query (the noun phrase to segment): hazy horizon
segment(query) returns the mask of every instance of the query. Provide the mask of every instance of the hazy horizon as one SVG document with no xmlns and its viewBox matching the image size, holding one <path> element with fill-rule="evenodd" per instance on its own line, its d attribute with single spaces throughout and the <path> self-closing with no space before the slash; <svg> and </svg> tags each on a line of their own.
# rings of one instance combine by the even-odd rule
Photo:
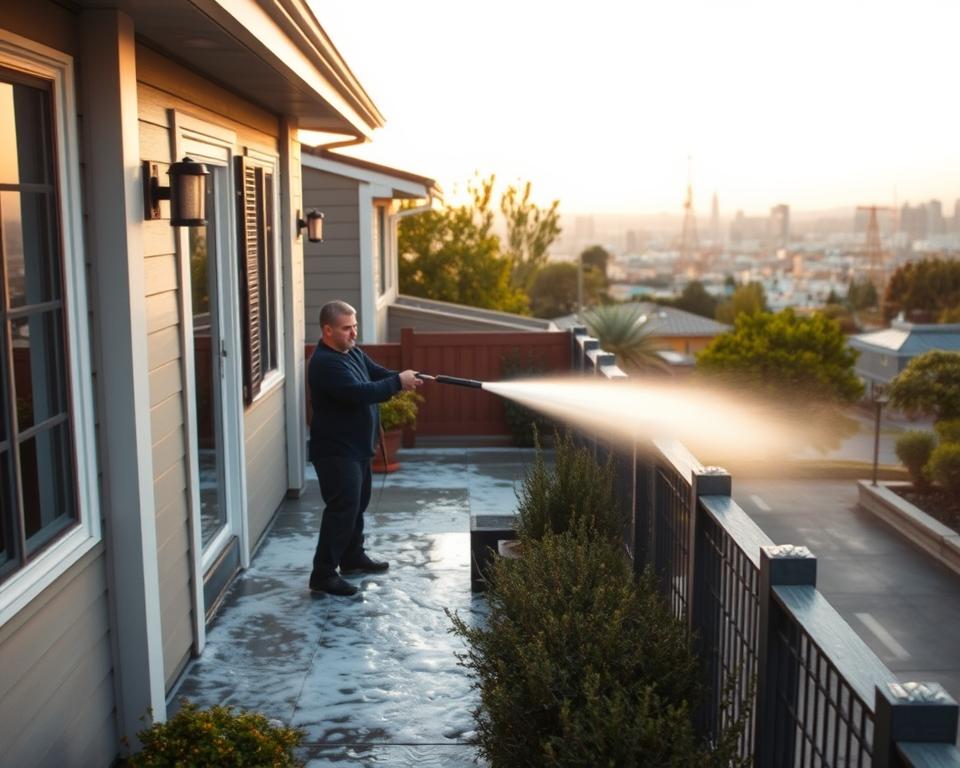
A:
<svg viewBox="0 0 960 768">
<path fill-rule="evenodd" d="M 956 136 L 954 33 L 960 26 L 960 2 L 921 0 L 908 5 L 885 0 L 868 5 L 815 0 L 801 5 L 775 0 L 681 0 L 666 4 L 631 4 L 602 0 L 589 5 L 493 0 L 478 6 L 427 0 L 414 5 L 308 0 L 327 33 L 388 121 L 369 144 L 340 151 L 437 179 L 452 200 L 475 172 L 497 174 L 499 183 L 532 180 L 535 200 L 544 205 L 557 198 L 568 212 L 674 212 L 683 205 L 690 156 L 697 211 L 708 215 L 712 192 L 719 192 L 722 211 L 761 212 L 782 201 L 797 211 L 940 200 L 949 211 L 960 194 L 960 144 Z"/>
</svg>

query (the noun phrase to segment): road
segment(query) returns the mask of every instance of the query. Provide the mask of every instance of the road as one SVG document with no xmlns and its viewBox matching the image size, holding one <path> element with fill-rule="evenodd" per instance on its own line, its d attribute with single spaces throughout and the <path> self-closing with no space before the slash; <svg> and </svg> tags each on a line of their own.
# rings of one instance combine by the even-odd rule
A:
<svg viewBox="0 0 960 768">
<path fill-rule="evenodd" d="M 806 545 L 818 557 L 818 588 L 849 624 L 901 681 L 932 681 L 941 683 L 957 701 L 960 695 L 960 578 L 899 536 L 885 524 L 859 508 L 856 482 L 852 480 L 766 479 L 740 479 L 733 477 L 733 497 L 776 544 Z"/>
</svg>

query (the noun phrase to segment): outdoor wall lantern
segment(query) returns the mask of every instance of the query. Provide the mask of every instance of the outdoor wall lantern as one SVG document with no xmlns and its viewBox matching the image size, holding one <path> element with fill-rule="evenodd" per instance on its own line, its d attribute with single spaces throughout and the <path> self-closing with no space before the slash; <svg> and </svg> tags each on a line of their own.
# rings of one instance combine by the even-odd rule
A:
<svg viewBox="0 0 960 768">
<path fill-rule="evenodd" d="M 298 211 L 297 226 L 297 234 L 299 238 L 301 231 L 306 227 L 308 240 L 311 242 L 322 242 L 323 238 L 323 227 L 324 213 L 312 209 L 306 216 L 306 219 L 301 218 Z"/>
<path fill-rule="evenodd" d="M 207 222 L 205 207 L 206 199 L 206 179 L 210 174 L 206 166 L 187 157 L 182 160 L 171 164 L 167 172 L 170 178 L 170 186 L 161 186 L 159 182 L 159 170 L 158 163 L 144 162 L 144 172 L 145 220 L 155 220 L 161 218 L 160 201 L 170 200 L 170 225 L 176 227 L 206 226 Z"/>
</svg>

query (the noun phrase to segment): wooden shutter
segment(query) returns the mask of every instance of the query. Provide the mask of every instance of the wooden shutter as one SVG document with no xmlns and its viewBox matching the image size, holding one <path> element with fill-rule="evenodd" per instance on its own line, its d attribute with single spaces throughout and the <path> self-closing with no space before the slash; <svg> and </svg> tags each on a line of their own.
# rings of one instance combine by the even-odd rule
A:
<svg viewBox="0 0 960 768">
<path fill-rule="evenodd" d="M 262 365 L 260 323 L 260 293 L 262 289 L 259 268 L 264 241 L 261 200 L 263 185 L 263 170 L 250 163 L 247 157 L 237 157 L 236 162 L 238 209 L 238 228 L 241 329 L 243 337 L 242 357 L 244 400 L 249 404 L 259 392 L 263 374 Z"/>
</svg>

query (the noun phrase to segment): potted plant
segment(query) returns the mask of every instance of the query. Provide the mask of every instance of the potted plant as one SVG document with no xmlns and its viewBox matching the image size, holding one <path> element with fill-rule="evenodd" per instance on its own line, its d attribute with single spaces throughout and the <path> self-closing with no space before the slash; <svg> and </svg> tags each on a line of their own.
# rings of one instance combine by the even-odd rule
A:
<svg viewBox="0 0 960 768">
<path fill-rule="evenodd" d="M 382 439 L 376 450 L 372 466 L 374 472 L 385 473 L 394 472 L 400 468 L 396 457 L 402 442 L 402 429 L 407 426 L 415 427 L 419 403 L 423 402 L 423 398 L 413 390 L 399 392 L 389 400 L 380 404 L 380 419 L 383 432 Z"/>
</svg>

